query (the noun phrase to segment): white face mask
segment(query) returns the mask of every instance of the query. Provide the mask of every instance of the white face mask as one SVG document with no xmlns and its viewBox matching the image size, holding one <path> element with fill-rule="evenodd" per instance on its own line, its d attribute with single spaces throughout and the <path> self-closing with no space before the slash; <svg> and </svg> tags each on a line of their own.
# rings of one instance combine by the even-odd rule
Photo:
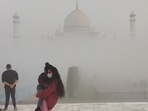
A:
<svg viewBox="0 0 148 111">
<path fill-rule="evenodd" d="M 53 75 L 48 73 L 47 76 L 49 78 L 53 77 L 51 76 Z"/>
</svg>

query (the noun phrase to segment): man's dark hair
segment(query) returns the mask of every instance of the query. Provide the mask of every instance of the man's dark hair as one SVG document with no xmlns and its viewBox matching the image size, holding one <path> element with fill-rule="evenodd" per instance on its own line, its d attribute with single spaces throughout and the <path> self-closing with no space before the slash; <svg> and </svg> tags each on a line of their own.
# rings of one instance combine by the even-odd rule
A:
<svg viewBox="0 0 148 111">
<path fill-rule="evenodd" d="M 7 64 L 6 67 L 7 69 L 11 69 L 11 65 L 9 64 Z"/>
</svg>

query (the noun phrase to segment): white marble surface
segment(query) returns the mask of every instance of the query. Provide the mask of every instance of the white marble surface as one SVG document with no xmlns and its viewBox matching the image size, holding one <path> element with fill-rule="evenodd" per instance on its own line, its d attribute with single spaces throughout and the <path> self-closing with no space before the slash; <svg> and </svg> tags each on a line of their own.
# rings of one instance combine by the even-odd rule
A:
<svg viewBox="0 0 148 111">
<path fill-rule="evenodd" d="M 133 103 L 135 102 L 130 103 L 124 102 L 126 103 L 61 103 L 63 104 L 58 103 L 54 108 L 52 111 L 148 111 L 148 103 L 146 102 L 140 102 L 142 103 L 137 102 Z M 36 106 L 35 104 L 30 104 L 28 105 L 17 105 L 18 109 L 18 111 L 35 111 L 33 110 L 37 107 Z M 13 111 L 13 109 L 12 105 L 9 105 L 8 110 L 6 111 Z M 1 105 L 0 104 L 0 108 L 2 108 L 5 106 Z"/>
</svg>

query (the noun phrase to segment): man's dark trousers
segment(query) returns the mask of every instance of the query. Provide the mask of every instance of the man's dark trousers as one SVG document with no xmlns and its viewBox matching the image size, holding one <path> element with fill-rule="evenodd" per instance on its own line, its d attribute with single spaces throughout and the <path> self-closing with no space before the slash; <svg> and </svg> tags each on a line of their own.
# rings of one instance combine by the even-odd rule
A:
<svg viewBox="0 0 148 111">
<path fill-rule="evenodd" d="M 12 102 L 14 107 L 16 107 L 15 93 L 15 87 L 11 88 L 7 86 L 5 86 L 5 94 L 6 98 L 5 107 L 7 109 L 9 103 L 10 95 L 11 95 Z"/>
</svg>

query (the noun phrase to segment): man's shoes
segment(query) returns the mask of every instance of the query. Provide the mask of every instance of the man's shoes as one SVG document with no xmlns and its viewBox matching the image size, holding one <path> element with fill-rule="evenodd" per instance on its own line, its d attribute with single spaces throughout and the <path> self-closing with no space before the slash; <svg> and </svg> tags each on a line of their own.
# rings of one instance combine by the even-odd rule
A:
<svg viewBox="0 0 148 111">
<path fill-rule="evenodd" d="M 41 111 L 40 107 L 38 107 L 34 110 L 37 111 Z"/>
<path fill-rule="evenodd" d="M 14 111 L 17 111 L 17 107 L 14 107 Z"/>
</svg>

